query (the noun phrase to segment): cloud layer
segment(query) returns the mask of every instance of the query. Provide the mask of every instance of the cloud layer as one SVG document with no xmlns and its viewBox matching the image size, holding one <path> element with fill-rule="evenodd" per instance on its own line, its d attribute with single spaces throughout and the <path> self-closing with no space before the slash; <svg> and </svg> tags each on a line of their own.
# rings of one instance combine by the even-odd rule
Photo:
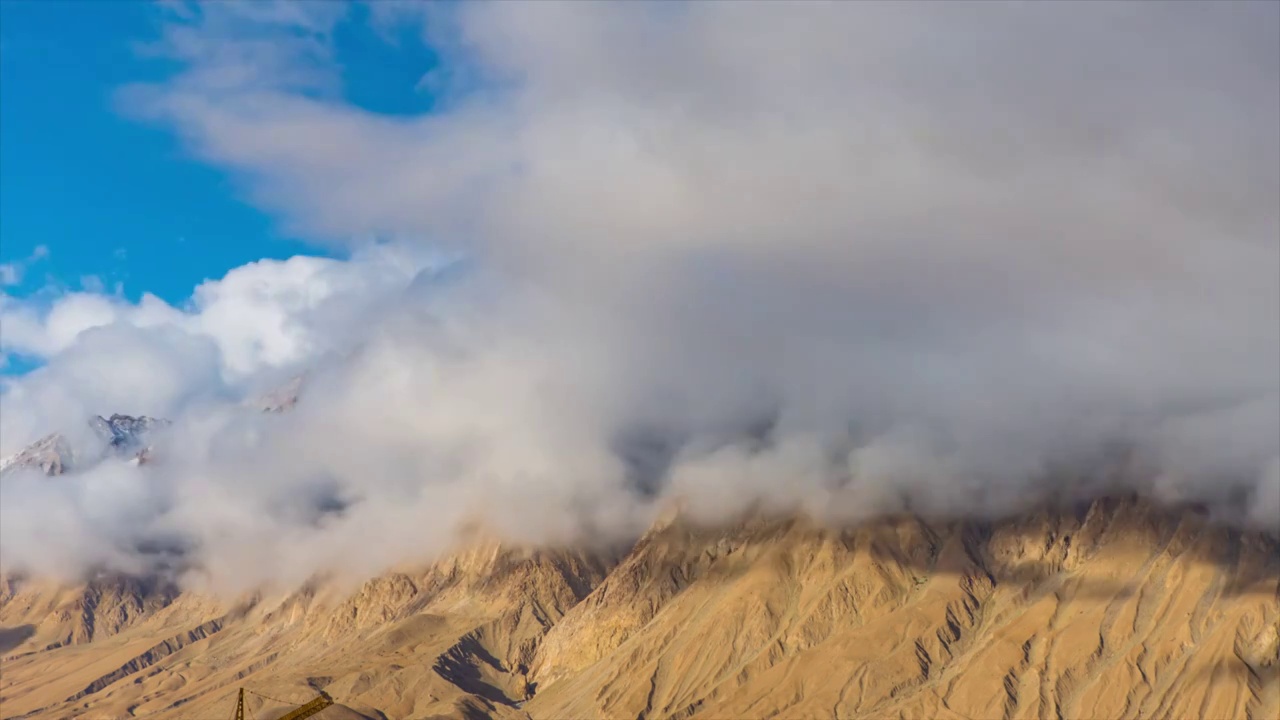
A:
<svg viewBox="0 0 1280 720">
<path fill-rule="evenodd" d="M 371 258 L 256 263 L 196 290 L 190 309 L 74 294 L 43 313 L 6 299 L 4 345 L 51 358 L 48 366 L 5 391 L 5 434 L 92 410 L 178 415 L 176 457 L 121 479 L 140 500 L 76 525 L 96 479 L 83 475 L 56 492 L 32 479 L 3 485 L 5 563 L 72 568 L 106 560 L 76 547 L 120 547 L 144 534 L 192 546 L 207 579 L 301 578 L 326 567 L 371 573 L 443 546 L 459 524 L 477 520 L 520 541 L 569 542 L 634 534 L 655 506 L 677 496 L 713 520 L 758 501 L 843 522 L 905 507 L 931 512 L 997 513 L 1115 483 L 1170 500 L 1204 501 L 1226 517 L 1280 530 L 1280 6 L 1267 3 L 926 4 L 922 3 L 469 4 L 453 7 L 373 3 L 370 24 L 416 23 L 445 60 L 429 81 L 443 93 L 437 112 L 413 118 L 376 115 L 345 103 L 333 28 L 357 20 L 328 5 L 209 4 L 171 17 L 155 50 L 181 59 L 187 70 L 165 84 L 126 88 L 120 103 L 138 117 L 172 127 L 201 159 L 237 171 L 255 200 L 319 242 L 388 236 L 402 252 L 461 253 L 468 269 L 446 282 L 414 262 Z M 296 414 L 255 418 L 210 400 L 305 367 L 314 367 Z M 10 514 L 61 516 L 78 528 L 50 559 Z"/>
</svg>

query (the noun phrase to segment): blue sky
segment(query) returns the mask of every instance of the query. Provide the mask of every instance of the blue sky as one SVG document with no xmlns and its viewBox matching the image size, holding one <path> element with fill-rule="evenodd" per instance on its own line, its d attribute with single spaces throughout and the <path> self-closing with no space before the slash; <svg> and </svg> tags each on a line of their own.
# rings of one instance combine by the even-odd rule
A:
<svg viewBox="0 0 1280 720">
<path fill-rule="evenodd" d="M 138 43 L 156 39 L 162 9 L 152 4 L 132 1 L 4 0 L 0 10 L 0 263 L 20 262 L 41 245 L 49 249 L 49 257 L 31 266 L 20 284 L 5 289 L 11 296 L 26 297 L 50 288 L 79 289 L 85 276 L 97 277 L 110 292 L 118 283 L 131 301 L 148 291 L 177 306 L 197 284 L 252 260 L 324 253 L 301 238 L 287 236 L 273 219 L 245 201 L 247 194 L 234 176 L 194 160 L 170 130 L 123 116 L 114 95 L 126 83 L 161 80 L 178 70 L 172 62 L 138 53 Z M 411 28 L 393 29 L 392 44 L 361 21 L 340 24 L 333 40 L 344 77 L 344 100 L 358 107 L 386 114 L 411 114 L 430 110 L 433 99 L 418 83 L 437 61 Z M 31 366 L 17 362 L 1 372 L 19 372 Z M 354 20 L 367 10 L 352 7 Z"/>
</svg>

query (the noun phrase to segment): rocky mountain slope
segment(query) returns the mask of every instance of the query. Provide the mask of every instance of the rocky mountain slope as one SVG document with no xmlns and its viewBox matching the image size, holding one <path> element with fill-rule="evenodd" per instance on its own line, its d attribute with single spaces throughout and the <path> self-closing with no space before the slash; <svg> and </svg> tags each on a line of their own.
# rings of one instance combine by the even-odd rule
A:
<svg viewBox="0 0 1280 720">
<path fill-rule="evenodd" d="M 1271 537 L 1214 526 L 1193 509 L 1158 508 L 1134 498 L 1106 498 L 1076 509 L 1050 509 L 992 522 L 887 518 L 849 529 L 822 528 L 802 518 L 749 517 L 725 527 L 698 527 L 674 513 L 622 553 L 514 548 L 481 541 L 427 566 L 379 577 L 348 593 L 321 583 L 287 596 L 214 600 L 159 582 L 103 577 L 71 589 L 12 577 L 0 589 L 0 714 L 5 718 L 220 718 L 229 716 L 240 685 L 300 705 L 322 687 L 339 702 L 318 718 L 907 718 L 1173 717 L 1274 718 L 1280 715 L 1280 543 Z M 251 712 L 276 718 L 287 706 L 254 697 Z"/>
<path fill-rule="evenodd" d="M 60 434 L 54 433 L 42 438 L 13 454 L 0 459 L 0 475 L 24 469 L 35 469 L 47 475 L 59 475 L 74 465 L 74 452 L 67 440 Z"/>
</svg>

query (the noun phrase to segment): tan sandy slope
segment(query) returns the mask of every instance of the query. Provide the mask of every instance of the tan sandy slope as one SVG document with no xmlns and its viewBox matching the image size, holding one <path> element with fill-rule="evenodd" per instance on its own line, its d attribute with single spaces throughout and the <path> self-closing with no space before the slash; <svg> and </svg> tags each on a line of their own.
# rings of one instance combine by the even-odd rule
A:
<svg viewBox="0 0 1280 720">
<path fill-rule="evenodd" d="M 1280 713 L 1280 547 L 1272 538 L 1215 527 L 1191 510 L 1161 510 L 1132 499 L 1109 499 L 1072 511 L 1044 512 L 998 522 L 928 522 L 915 518 L 886 519 L 845 531 L 824 530 L 802 519 L 751 518 L 727 528 L 697 528 L 677 518 L 655 527 L 618 559 L 574 551 L 528 551 L 483 544 L 419 571 L 378 577 L 347 598 L 328 598 L 323 589 L 220 603 L 155 582 L 103 578 L 74 589 L 12 579 L 0 589 L 0 715 L 4 718 L 230 718 L 238 686 L 301 705 L 321 687 L 340 702 L 316 718 L 873 718 L 1278 718 Z M 249 710 L 259 718 L 278 717 L 288 706 L 253 698 Z"/>
</svg>

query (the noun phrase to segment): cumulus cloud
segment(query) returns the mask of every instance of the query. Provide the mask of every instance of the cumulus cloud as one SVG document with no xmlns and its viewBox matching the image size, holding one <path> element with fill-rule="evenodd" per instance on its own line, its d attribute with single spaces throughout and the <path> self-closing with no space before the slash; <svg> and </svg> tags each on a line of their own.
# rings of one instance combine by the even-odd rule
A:
<svg viewBox="0 0 1280 720">
<path fill-rule="evenodd" d="M 467 271 L 448 283 L 412 273 L 377 275 L 359 263 L 253 264 L 196 293 L 191 308 L 154 310 L 80 298 L 64 315 L 13 310 L 14 346 L 50 355 L 50 385 L 57 360 L 89 339 L 83 328 L 117 322 L 204 337 L 217 361 L 202 386 L 242 382 L 267 368 L 316 366 L 295 414 L 257 418 L 207 405 L 179 424 L 181 456 L 144 472 L 166 474 L 167 504 L 148 521 L 156 533 L 188 534 L 206 577 L 305 575 L 331 565 L 368 573 L 442 546 L 456 526 L 477 519 L 521 541 L 568 542 L 633 533 L 662 501 L 678 496 L 712 519 L 754 503 L 812 511 L 838 523 L 905 508 L 934 512 L 1008 513 L 1030 502 L 1098 490 L 1098 477 L 1169 500 L 1206 502 L 1225 517 L 1280 530 L 1276 477 L 1280 438 L 1280 6 L 1268 3 L 925 4 L 819 3 L 374 5 L 374 24 L 417 23 L 444 60 L 444 103 L 422 117 L 385 117 L 344 103 L 333 28 L 356 19 L 329 4 L 209 4 L 175 15 L 151 50 L 179 58 L 187 69 L 167 83 L 126 88 L 120 104 L 137 117 L 173 128 L 199 157 L 237 173 L 256 201 L 317 242 L 374 236 L 467 258 Z M 36 508 L 44 499 L 6 495 L 6 505 Z M 6 555 L 23 540 L 6 534 Z"/>
<path fill-rule="evenodd" d="M 359 338 L 361 319 L 431 266 L 425 252 L 366 245 L 346 260 L 298 255 L 287 260 L 261 260 L 231 270 L 222 278 L 201 283 L 184 306 L 178 308 L 146 292 L 136 304 L 120 296 L 87 291 L 23 299 L 0 295 L 0 351 L 42 359 L 46 366 L 7 384 L 0 413 L 0 449 L 9 453 L 53 430 L 81 426 L 85 417 L 115 412 L 170 417 L 181 414 L 190 401 L 235 397 L 298 372 L 323 354 L 343 351 Z"/>
</svg>

